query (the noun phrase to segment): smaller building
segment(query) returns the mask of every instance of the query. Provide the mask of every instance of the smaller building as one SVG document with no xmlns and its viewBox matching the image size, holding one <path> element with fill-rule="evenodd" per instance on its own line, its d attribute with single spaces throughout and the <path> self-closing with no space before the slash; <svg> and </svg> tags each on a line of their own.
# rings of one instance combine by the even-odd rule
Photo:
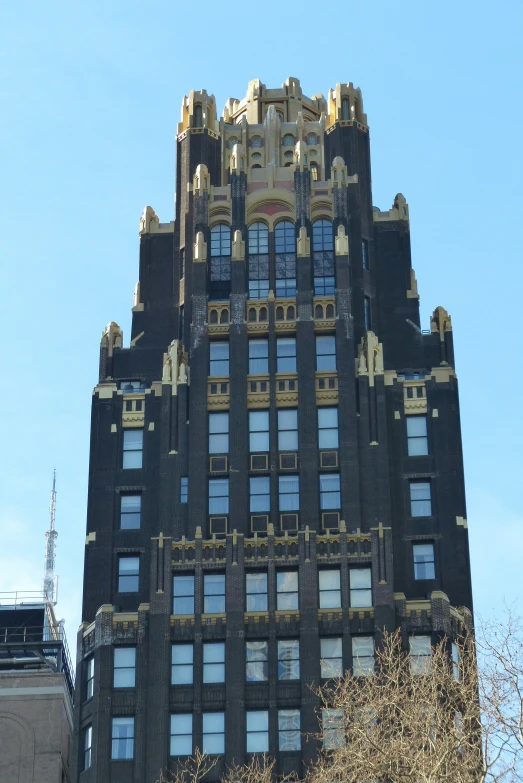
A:
<svg viewBox="0 0 523 783">
<path fill-rule="evenodd" d="M 57 622 L 52 605 L 43 594 L 18 593 L 0 593 L 0 782 L 5 783 L 66 783 L 71 782 L 70 765 L 74 679 L 73 669 L 62 624 Z"/>
</svg>

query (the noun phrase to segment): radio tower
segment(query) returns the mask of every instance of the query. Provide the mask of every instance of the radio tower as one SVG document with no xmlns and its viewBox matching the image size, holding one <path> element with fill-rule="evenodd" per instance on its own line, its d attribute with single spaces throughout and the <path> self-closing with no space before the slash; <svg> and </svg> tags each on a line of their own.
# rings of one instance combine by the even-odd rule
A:
<svg viewBox="0 0 523 783">
<path fill-rule="evenodd" d="M 50 499 L 50 528 L 45 534 L 46 539 L 45 558 L 45 571 L 43 589 L 47 600 L 54 605 L 56 604 L 55 587 L 55 578 L 54 574 L 56 550 L 56 539 L 58 535 L 55 529 L 56 491 L 56 470 L 54 470 L 53 477 L 53 484 Z"/>
</svg>

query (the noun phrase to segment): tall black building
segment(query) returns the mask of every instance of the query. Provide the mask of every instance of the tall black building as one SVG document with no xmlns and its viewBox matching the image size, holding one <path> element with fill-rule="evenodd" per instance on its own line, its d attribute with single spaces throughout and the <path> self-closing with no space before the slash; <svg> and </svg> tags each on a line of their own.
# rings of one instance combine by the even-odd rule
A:
<svg viewBox="0 0 523 783">
<path fill-rule="evenodd" d="M 140 268 L 134 303 L 130 346 L 125 349 L 119 325 L 111 323 L 102 335 L 99 379 L 93 397 L 83 614 L 78 650 L 75 757 L 79 781 L 154 783 L 160 772 L 197 747 L 220 758 L 213 773 L 218 778 L 226 764 L 263 751 L 277 757 L 279 772 L 300 771 L 317 749 L 299 735 L 316 731 L 318 702 L 310 687 L 351 667 L 362 676 L 372 671 L 374 650 L 383 629 L 402 628 L 415 661 L 430 653 L 430 643 L 469 624 L 472 605 L 458 398 L 450 315 L 438 306 L 426 331 L 421 329 L 416 279 L 411 265 L 408 204 L 400 193 L 385 213 L 372 206 L 369 133 L 360 90 L 340 83 L 327 96 L 304 97 L 298 80 L 289 78 L 281 89 L 267 89 L 258 79 L 250 82 L 245 100 L 230 99 L 218 120 L 214 97 L 201 90 L 184 99 L 177 138 L 176 219 L 162 224 L 150 206 L 140 221 Z"/>
</svg>

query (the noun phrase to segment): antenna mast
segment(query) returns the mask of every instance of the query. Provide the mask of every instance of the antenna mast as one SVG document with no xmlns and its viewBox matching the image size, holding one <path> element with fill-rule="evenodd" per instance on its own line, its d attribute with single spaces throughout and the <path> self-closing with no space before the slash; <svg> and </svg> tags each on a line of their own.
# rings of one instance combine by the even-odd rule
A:
<svg viewBox="0 0 523 783">
<path fill-rule="evenodd" d="M 55 586 L 55 578 L 54 574 L 56 550 L 56 539 L 58 535 L 55 529 L 56 495 L 56 470 L 53 471 L 53 484 L 50 499 L 50 528 L 45 534 L 46 539 L 45 556 L 45 571 L 43 588 L 47 601 L 56 605 Z"/>
</svg>

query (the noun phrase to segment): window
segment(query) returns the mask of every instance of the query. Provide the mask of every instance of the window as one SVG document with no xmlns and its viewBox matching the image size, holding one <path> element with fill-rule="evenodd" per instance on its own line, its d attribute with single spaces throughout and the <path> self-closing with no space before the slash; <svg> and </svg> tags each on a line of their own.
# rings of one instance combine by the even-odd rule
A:
<svg viewBox="0 0 523 783">
<path fill-rule="evenodd" d="M 333 229 L 332 222 L 328 220 L 318 220 L 313 223 L 313 251 L 323 252 L 324 251 L 333 251 L 334 247 Z"/>
<path fill-rule="evenodd" d="M 299 680 L 300 676 L 299 645 L 299 640 L 278 640 L 278 680 Z"/>
<path fill-rule="evenodd" d="M 411 515 L 413 517 L 423 517 L 432 515 L 431 494 L 431 486 L 430 481 L 420 481 L 414 480 L 409 482 Z"/>
<path fill-rule="evenodd" d="M 350 607 L 372 607 L 372 593 L 371 568 L 353 568 L 349 570 L 350 584 Z"/>
<path fill-rule="evenodd" d="M 318 408 L 318 440 L 320 449 L 338 449 L 338 407 L 326 407 L 324 408 Z"/>
<path fill-rule="evenodd" d="M 189 644 L 178 644 L 172 645 L 171 678 L 171 684 L 176 685 L 184 685 L 193 683 L 193 643 Z"/>
<path fill-rule="evenodd" d="M 460 654 L 459 649 L 456 643 L 452 642 L 452 653 L 453 671 L 453 675 L 456 682 L 458 682 L 461 680 L 460 665 Z"/>
<path fill-rule="evenodd" d="M 218 224 L 211 229 L 211 247 L 210 251 L 211 257 L 230 256 L 231 254 L 231 231 L 229 226 L 225 224 Z"/>
<path fill-rule="evenodd" d="M 203 127 L 202 126 L 202 108 L 201 104 L 196 104 L 194 108 L 194 127 L 199 128 Z"/>
<path fill-rule="evenodd" d="M 225 682 L 225 642 L 207 642 L 203 644 L 203 683 L 220 683 Z"/>
<path fill-rule="evenodd" d="M 249 254 L 260 255 L 268 254 L 268 228 L 266 224 L 259 222 L 249 225 L 248 232 Z"/>
<path fill-rule="evenodd" d="M 229 479 L 210 479 L 208 483 L 209 485 L 209 503 L 208 507 L 210 515 L 227 515 L 229 512 Z"/>
<path fill-rule="evenodd" d="M 250 477 L 250 511 L 255 513 L 260 512 L 268 512 L 270 509 L 270 481 L 269 477 Z"/>
<path fill-rule="evenodd" d="M 426 416 L 406 416 L 408 456 L 420 456 L 428 454 L 427 421 Z M 429 493 L 430 496 L 430 488 Z"/>
<path fill-rule="evenodd" d="M 296 338 L 277 338 L 277 373 L 296 373 Z"/>
<path fill-rule="evenodd" d="M 298 571 L 278 571 L 276 575 L 277 581 L 277 610 L 298 610 L 299 606 L 298 595 Z"/>
<path fill-rule="evenodd" d="M 278 409 L 278 451 L 296 451 L 298 448 L 298 413 L 296 409 Z"/>
<path fill-rule="evenodd" d="M 125 381 L 121 381 L 119 385 L 120 390 L 122 390 L 124 394 L 131 394 L 143 392 L 146 387 L 145 382 L 136 380 L 127 380 Z"/>
<path fill-rule="evenodd" d="M 123 433 L 123 469 L 138 469 L 142 467 L 143 447 L 143 429 L 126 429 Z"/>
<path fill-rule="evenodd" d="M 224 753 L 225 739 L 225 716 L 223 712 L 203 712 L 203 743 L 202 752 L 207 755 L 219 755 Z"/>
<path fill-rule="evenodd" d="M 368 242 L 366 239 L 362 239 L 361 245 L 362 251 L 362 263 L 363 269 L 367 270 L 369 269 L 368 248 Z"/>
<path fill-rule="evenodd" d="M 413 636 L 409 638 L 410 650 L 410 670 L 412 675 L 420 675 L 430 673 L 431 669 L 431 641 L 430 636 Z"/>
<path fill-rule="evenodd" d="M 316 367 L 317 371 L 336 371 L 336 353 L 335 336 L 316 336 Z"/>
<path fill-rule="evenodd" d="M 321 658 L 321 677 L 325 679 L 340 677 L 343 675 L 342 638 L 338 637 L 336 638 L 325 638 L 320 640 Z"/>
<path fill-rule="evenodd" d="M 229 376 L 229 342 L 210 342 L 210 376 Z"/>
<path fill-rule="evenodd" d="M 293 147 L 295 142 L 294 137 L 294 136 L 290 134 L 286 134 L 283 139 L 283 146 L 286 147 Z"/>
<path fill-rule="evenodd" d="M 92 753 L 92 725 L 88 725 L 83 732 L 83 771 L 91 767 Z"/>
<path fill-rule="evenodd" d="M 324 750 L 331 750 L 339 748 L 344 745 L 344 734 L 343 713 L 341 710 L 329 709 L 322 709 L 323 746 Z"/>
<path fill-rule="evenodd" d="M 268 340 L 249 340 L 249 374 L 266 374 L 269 372 L 268 359 Z"/>
<path fill-rule="evenodd" d="M 313 258 L 314 280 L 314 296 L 321 296 L 333 295 L 335 292 L 335 272 L 333 248 L 334 248 L 333 231 L 332 222 L 325 220 L 318 220 L 313 225 Z"/>
<path fill-rule="evenodd" d="M 204 614 L 220 614 L 225 613 L 225 574 L 204 574 Z"/>
<path fill-rule="evenodd" d="M 195 587 L 194 580 L 194 575 L 185 575 L 181 576 L 174 576 L 173 581 L 173 614 L 178 615 L 190 615 L 194 614 L 195 605 L 194 604 Z"/>
<path fill-rule="evenodd" d="M 269 291 L 269 265 L 268 242 L 268 228 L 263 224 L 254 224 L 249 230 L 249 255 L 248 259 L 249 281 L 249 298 L 254 299 L 266 299 Z M 258 226 L 262 227 L 259 229 L 255 228 Z"/>
<path fill-rule="evenodd" d="M 371 312 L 371 303 L 369 297 L 365 296 L 364 299 L 364 326 L 366 331 L 370 331 L 372 327 Z"/>
<path fill-rule="evenodd" d="M 114 760 L 132 759 L 134 755 L 134 717 L 130 716 L 126 717 L 112 717 L 112 747 L 111 758 Z"/>
<path fill-rule="evenodd" d="M 139 557 L 125 556 L 120 556 L 118 560 L 118 592 L 122 593 L 127 592 L 138 592 L 139 588 Z"/>
<path fill-rule="evenodd" d="M 246 573 L 246 612 L 261 611 L 268 611 L 268 590 L 267 573 L 261 572 Z"/>
<path fill-rule="evenodd" d="M 86 662 L 85 676 L 86 688 L 86 700 L 93 697 L 94 689 L 94 657 L 90 657 Z"/>
<path fill-rule="evenodd" d="M 269 452 L 269 411 L 249 411 L 249 434 L 250 452 Z"/>
<path fill-rule="evenodd" d="M 120 500 L 120 529 L 140 529 L 141 513 L 141 501 L 142 499 L 140 494 L 122 494 Z"/>
<path fill-rule="evenodd" d="M 435 579 L 435 568 L 434 543 L 428 543 L 426 544 L 414 544 L 413 547 L 414 571 L 414 578 L 417 580 Z"/>
<path fill-rule="evenodd" d="M 192 713 L 179 714 L 171 715 L 170 724 L 170 756 L 187 756 L 191 755 L 193 750 L 192 745 Z"/>
<path fill-rule="evenodd" d="M 340 479 L 339 474 L 326 474 L 320 474 L 320 506 L 321 510 L 337 509 L 341 508 Z"/>
<path fill-rule="evenodd" d="M 279 475 L 279 506 L 280 512 L 295 511 L 299 511 L 299 475 Z"/>
<path fill-rule="evenodd" d="M 263 753 L 269 751 L 269 736 L 268 711 L 246 711 L 246 718 L 247 733 L 246 740 L 246 751 L 249 753 Z"/>
<path fill-rule="evenodd" d="M 348 98 L 343 98 L 342 101 L 342 120 L 350 120 L 350 103 Z"/>
<path fill-rule="evenodd" d="M 210 298 L 214 300 L 225 299 L 229 297 L 231 288 L 231 231 L 229 226 L 225 224 L 218 224 L 211 229 L 210 266 Z"/>
<path fill-rule="evenodd" d="M 369 675 L 374 673 L 374 644 L 373 637 L 352 637 L 353 672 L 354 676 L 362 676 Z"/>
<path fill-rule="evenodd" d="M 341 594 L 340 569 L 324 569 L 319 571 L 319 608 L 341 608 Z"/>
<path fill-rule="evenodd" d="M 300 715 L 300 710 L 278 710 L 279 751 L 295 751 L 301 749 Z"/>
<path fill-rule="evenodd" d="M 262 141 L 261 137 L 257 136 L 256 136 L 252 138 L 251 143 L 251 147 L 254 148 L 261 148 L 262 146 Z"/>
<path fill-rule="evenodd" d="M 246 641 L 246 681 L 251 682 L 268 681 L 268 641 Z"/>
<path fill-rule="evenodd" d="M 316 162 L 311 162 L 309 166 L 310 171 L 312 180 L 317 182 L 318 178 L 318 166 Z"/>
<path fill-rule="evenodd" d="M 315 133 L 311 133 L 307 134 L 307 143 L 308 145 L 312 145 L 317 143 L 317 137 Z"/>
<path fill-rule="evenodd" d="M 180 503 L 188 503 L 188 477 L 180 477 Z"/>
<path fill-rule="evenodd" d="M 289 221 L 280 221 L 275 228 L 275 254 L 276 282 L 276 297 L 282 298 L 296 296 L 296 247 L 295 228 L 293 223 Z"/>
<path fill-rule="evenodd" d="M 135 688 L 136 664 L 136 647 L 116 647 L 114 650 L 113 686 L 113 688 Z"/>
<path fill-rule="evenodd" d="M 229 449 L 229 413 L 209 413 L 209 454 L 221 454 L 228 453 Z"/>
</svg>

